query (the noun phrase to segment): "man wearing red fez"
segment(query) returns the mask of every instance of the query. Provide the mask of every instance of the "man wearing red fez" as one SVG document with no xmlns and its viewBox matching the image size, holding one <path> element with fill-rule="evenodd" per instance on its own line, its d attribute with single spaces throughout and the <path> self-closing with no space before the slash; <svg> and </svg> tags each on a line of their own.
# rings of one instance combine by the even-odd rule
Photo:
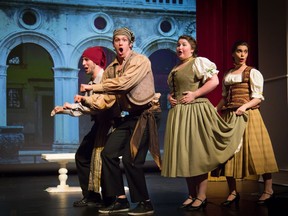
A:
<svg viewBox="0 0 288 216">
<path fill-rule="evenodd" d="M 114 203 L 104 208 L 99 208 L 99 213 L 105 214 L 129 211 L 127 215 L 142 215 L 153 214 L 154 210 L 148 192 L 143 167 L 146 157 L 148 149 L 159 168 L 161 165 L 160 154 L 158 142 L 158 131 L 157 127 L 160 119 L 160 110 L 159 99 L 160 95 L 155 93 L 154 79 L 151 67 L 151 63 L 147 57 L 133 51 L 132 49 L 135 38 L 133 32 L 127 27 L 116 29 L 113 34 L 113 45 L 117 55 L 115 59 L 105 70 L 101 83 L 90 85 L 81 85 L 81 91 L 93 90 L 96 93 L 106 93 L 115 95 L 117 99 L 116 103 L 121 112 L 114 119 L 113 132 L 109 135 L 101 153 L 102 163 L 102 179 L 104 183 L 103 186 L 108 196 L 115 196 L 116 199 Z M 135 208 L 131 209 L 125 193 L 123 180 L 119 157 L 121 156 L 129 189 L 130 196 L 133 203 L 138 203 Z M 90 103 L 93 99 L 93 97 L 80 96 L 77 101 Z"/>
<path fill-rule="evenodd" d="M 56 106 L 51 113 L 51 117 L 57 114 L 67 114 L 73 116 L 80 116 L 84 114 L 91 114 L 91 119 L 94 123 L 89 133 L 84 137 L 77 150 L 75 157 L 77 172 L 80 186 L 82 190 L 83 198 L 80 200 L 73 203 L 73 207 L 82 207 L 90 205 L 101 207 L 103 203 L 100 192 L 101 166 L 101 162 L 100 153 L 103 148 L 104 143 L 111 125 L 106 111 L 101 111 L 93 109 L 85 104 L 81 103 L 72 103 L 65 102 L 63 106 Z M 88 84 L 90 85 L 100 83 L 106 64 L 106 56 L 102 48 L 97 46 L 88 48 L 82 53 L 82 65 L 86 74 L 90 76 L 91 78 Z M 93 91 L 85 91 L 85 96 L 93 95 Z M 94 158 L 97 163 L 99 165 L 94 165 Z M 93 156 L 93 162 L 90 161 Z"/>
</svg>

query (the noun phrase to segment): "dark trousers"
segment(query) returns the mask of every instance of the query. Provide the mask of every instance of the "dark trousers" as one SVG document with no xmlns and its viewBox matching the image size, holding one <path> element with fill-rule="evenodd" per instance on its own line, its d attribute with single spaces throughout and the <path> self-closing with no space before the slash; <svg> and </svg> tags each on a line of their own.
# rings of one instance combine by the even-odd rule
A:
<svg viewBox="0 0 288 216">
<path fill-rule="evenodd" d="M 83 196 L 87 198 L 98 198 L 94 196 L 99 196 L 99 193 L 95 194 L 91 191 L 88 191 L 89 178 L 90 172 L 90 166 L 93 148 L 94 148 L 95 138 L 96 133 L 97 129 L 97 124 L 95 123 L 92 127 L 90 131 L 83 139 L 79 146 L 75 155 L 75 159 L 77 171 L 80 187 L 81 187 Z"/>
<path fill-rule="evenodd" d="M 125 195 L 122 173 L 120 166 L 120 161 L 119 157 L 122 156 L 122 161 L 128 185 L 131 199 L 132 202 L 138 202 L 147 200 L 149 197 L 143 167 L 146 157 L 148 149 L 149 134 L 148 133 L 148 127 L 146 127 L 145 131 L 140 144 L 137 155 L 132 162 L 130 150 L 130 140 L 136 124 L 138 117 L 130 117 L 118 122 L 114 131 L 110 134 L 106 143 L 104 149 L 101 154 L 102 160 L 102 179 L 104 182 L 103 186 L 108 196 L 114 196 Z"/>
</svg>

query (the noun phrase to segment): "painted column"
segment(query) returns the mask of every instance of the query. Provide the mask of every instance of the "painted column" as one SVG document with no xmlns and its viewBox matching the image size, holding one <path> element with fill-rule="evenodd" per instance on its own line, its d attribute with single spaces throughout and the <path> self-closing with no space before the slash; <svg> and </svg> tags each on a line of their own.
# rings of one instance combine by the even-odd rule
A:
<svg viewBox="0 0 288 216">
<path fill-rule="evenodd" d="M 6 96 L 7 86 L 7 70 L 8 66 L 4 65 L 0 65 L 0 97 L 2 101 L 1 100 L 0 113 L 0 126 L 7 126 L 7 100 Z"/>
<path fill-rule="evenodd" d="M 74 152 L 78 148 L 79 140 L 79 118 L 70 116 L 62 114 L 54 115 L 54 137 L 53 150 L 60 152 Z M 54 72 L 54 83 L 55 87 L 54 98 L 55 106 L 62 106 L 66 102 L 73 103 L 75 94 L 79 93 L 78 84 L 78 75 L 79 69 L 69 68 L 53 68 Z"/>
<path fill-rule="evenodd" d="M 21 146 L 24 143 L 23 126 L 7 126 L 7 87 L 7 70 L 8 66 L 4 65 L 0 65 L 0 96 L 2 100 L 1 102 L 0 111 L 0 163 L 6 164 L 7 163 L 18 163 L 18 153 Z"/>
</svg>

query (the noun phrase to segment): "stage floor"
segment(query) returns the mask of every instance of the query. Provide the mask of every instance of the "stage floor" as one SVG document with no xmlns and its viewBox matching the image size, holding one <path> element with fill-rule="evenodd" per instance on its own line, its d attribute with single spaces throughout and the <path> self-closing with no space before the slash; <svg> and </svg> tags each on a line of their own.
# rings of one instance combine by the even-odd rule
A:
<svg viewBox="0 0 288 216">
<path fill-rule="evenodd" d="M 229 208 L 220 207 L 220 203 L 225 200 L 228 193 L 227 186 L 225 181 L 209 181 L 207 194 L 208 204 L 205 211 L 191 212 L 180 211 L 176 208 L 186 199 L 187 195 L 186 184 L 184 178 L 165 178 L 160 176 L 159 172 L 147 172 L 146 177 L 151 199 L 155 210 L 154 216 L 186 216 L 190 215 L 221 216 L 237 216 L 235 215 L 247 216 L 288 215 L 288 187 L 276 184 L 274 186 L 275 199 L 272 205 L 268 207 L 264 206 L 257 206 L 256 202 L 259 194 L 262 192 L 263 183 L 252 180 L 238 181 L 237 183 L 241 198 L 238 209 L 234 205 Z M 72 206 L 73 202 L 82 198 L 81 192 L 50 193 L 44 190 L 47 188 L 59 184 L 57 173 L 53 174 L 35 173 L 29 174 L 22 173 L 19 175 L 15 174 L 1 175 L 0 180 L 0 216 L 95 216 L 99 215 L 96 208 L 92 207 L 88 207 L 76 208 Z M 67 184 L 74 187 L 78 185 L 78 180 L 76 174 L 72 172 L 67 180 Z M 128 215 L 126 214 L 113 214 L 116 215 Z M 130 204 L 133 207 L 137 204 Z"/>
</svg>

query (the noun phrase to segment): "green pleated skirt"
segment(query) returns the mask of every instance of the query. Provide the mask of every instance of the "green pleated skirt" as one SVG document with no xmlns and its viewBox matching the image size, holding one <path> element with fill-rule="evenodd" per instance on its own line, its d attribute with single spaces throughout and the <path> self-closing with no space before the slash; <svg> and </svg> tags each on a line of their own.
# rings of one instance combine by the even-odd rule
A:
<svg viewBox="0 0 288 216">
<path fill-rule="evenodd" d="M 169 110 L 165 132 L 163 160 L 161 175 L 167 177 L 191 177 L 207 173 L 215 169 L 220 164 L 224 163 L 234 155 L 241 142 L 246 125 L 248 120 L 247 115 L 237 116 L 235 114 L 231 116 L 227 123 L 222 119 L 208 99 L 202 98 L 198 98 L 192 103 L 185 105 L 179 104 Z"/>
</svg>

